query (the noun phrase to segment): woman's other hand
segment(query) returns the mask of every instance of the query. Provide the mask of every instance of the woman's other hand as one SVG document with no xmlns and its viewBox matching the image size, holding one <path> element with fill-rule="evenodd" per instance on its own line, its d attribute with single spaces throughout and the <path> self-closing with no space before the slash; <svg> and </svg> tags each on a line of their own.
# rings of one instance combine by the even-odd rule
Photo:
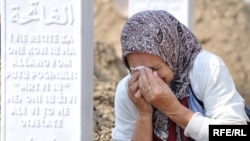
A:
<svg viewBox="0 0 250 141">
<path fill-rule="evenodd" d="M 151 104 L 148 102 L 146 100 L 142 94 L 139 88 L 139 71 L 136 71 L 131 74 L 131 79 L 129 80 L 128 87 L 128 93 L 131 100 L 135 105 L 137 108 L 139 115 L 139 116 L 143 117 L 141 116 L 152 116 L 153 109 Z"/>
</svg>

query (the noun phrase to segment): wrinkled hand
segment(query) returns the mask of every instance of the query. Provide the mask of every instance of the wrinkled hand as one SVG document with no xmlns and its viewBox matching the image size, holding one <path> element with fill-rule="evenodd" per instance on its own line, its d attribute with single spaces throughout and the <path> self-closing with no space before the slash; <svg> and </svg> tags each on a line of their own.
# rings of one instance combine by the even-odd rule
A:
<svg viewBox="0 0 250 141">
<path fill-rule="evenodd" d="M 151 69 L 146 67 L 146 68 L 139 70 L 139 80 L 138 80 L 140 92 L 146 100 L 146 101 L 150 103 L 155 107 L 161 111 L 165 113 L 171 113 L 176 111 L 180 104 L 176 97 L 172 91 L 169 87 L 158 75 L 156 71 L 152 71 Z"/>
<path fill-rule="evenodd" d="M 153 109 L 151 104 L 148 102 L 146 100 L 143 96 L 139 88 L 139 71 L 132 73 L 131 75 L 132 75 L 131 79 L 130 79 L 128 84 L 129 92 L 128 91 L 129 95 L 129 96 L 132 101 L 135 105 L 136 106 L 140 116 L 152 116 Z"/>
</svg>

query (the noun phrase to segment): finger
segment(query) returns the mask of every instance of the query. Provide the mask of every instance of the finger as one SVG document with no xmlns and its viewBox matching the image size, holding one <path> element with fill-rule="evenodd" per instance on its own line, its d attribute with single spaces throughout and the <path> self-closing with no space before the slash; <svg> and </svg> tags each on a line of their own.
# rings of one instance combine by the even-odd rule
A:
<svg viewBox="0 0 250 141">
<path fill-rule="evenodd" d="M 133 94 L 129 94 L 129 97 L 133 103 L 137 105 L 137 104 L 141 105 L 139 104 L 140 102 L 143 98 L 140 92 L 140 90 L 138 90 Z"/>
<path fill-rule="evenodd" d="M 147 73 L 146 75 L 145 69 L 141 69 L 140 71 L 139 69 L 139 77 L 140 75 L 139 80 L 140 84 L 147 84 L 144 82 L 147 82 L 148 78 L 147 77 Z"/>
<path fill-rule="evenodd" d="M 140 82 L 136 81 L 128 86 L 129 92 L 129 93 L 133 94 L 137 93 L 135 92 L 138 91 L 139 87 L 139 83 Z"/>
<path fill-rule="evenodd" d="M 161 79 L 156 71 L 154 71 L 153 74 L 154 79 L 157 84 L 157 85 L 164 86 L 167 84 Z"/>
<path fill-rule="evenodd" d="M 142 97 L 140 90 L 137 90 L 135 94 L 134 95 L 135 98 L 139 98 Z"/>
<path fill-rule="evenodd" d="M 134 94 L 132 94 L 129 90 L 128 95 L 131 100 L 132 100 Z"/>
<path fill-rule="evenodd" d="M 153 73 L 152 69 L 148 68 L 145 68 L 145 73 L 147 76 L 147 80 L 149 84 L 152 88 L 157 88 L 158 84 L 159 86 L 158 81 L 156 81 L 154 74 L 155 70 Z"/>
<path fill-rule="evenodd" d="M 142 94 L 143 95 L 146 97 L 148 97 L 144 94 L 149 93 L 147 92 L 151 89 L 150 84 L 148 81 L 147 75 L 144 69 L 143 69 L 139 71 L 140 75 L 139 78 L 138 82 L 139 80 L 139 87 L 140 91 Z"/>
<path fill-rule="evenodd" d="M 135 73 L 131 74 L 131 78 L 128 83 L 128 86 L 132 85 L 134 83 L 138 80 L 139 76 L 139 72 L 133 72 Z"/>
</svg>

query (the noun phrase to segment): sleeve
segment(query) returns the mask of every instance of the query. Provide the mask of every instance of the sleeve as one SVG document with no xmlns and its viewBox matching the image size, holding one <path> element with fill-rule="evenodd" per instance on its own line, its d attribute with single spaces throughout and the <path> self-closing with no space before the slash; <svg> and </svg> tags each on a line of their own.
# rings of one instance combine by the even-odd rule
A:
<svg viewBox="0 0 250 141">
<path fill-rule="evenodd" d="M 190 73 L 190 78 L 192 87 L 196 96 L 204 103 L 205 113 L 204 117 L 201 113 L 195 113 L 185 129 L 185 135 L 193 138 L 196 140 L 200 140 L 204 141 L 208 140 L 208 132 L 209 124 L 231 124 L 229 125 L 238 124 L 247 124 L 245 120 L 249 120 L 244 110 L 245 102 L 244 100 L 238 92 L 235 87 L 235 85 L 229 71 L 223 61 L 217 56 L 208 52 L 202 51 L 197 57 L 194 64 L 193 69 Z"/>
<path fill-rule="evenodd" d="M 128 90 L 127 88 L 129 76 L 128 76 L 121 80 L 117 86 L 117 89 L 115 95 L 115 103 L 114 107 L 115 111 L 115 126 L 112 132 L 112 139 L 115 141 L 129 141 L 132 137 L 134 130 L 136 121 L 137 113 L 136 107 L 134 105 L 128 96 L 127 91 Z"/>
</svg>

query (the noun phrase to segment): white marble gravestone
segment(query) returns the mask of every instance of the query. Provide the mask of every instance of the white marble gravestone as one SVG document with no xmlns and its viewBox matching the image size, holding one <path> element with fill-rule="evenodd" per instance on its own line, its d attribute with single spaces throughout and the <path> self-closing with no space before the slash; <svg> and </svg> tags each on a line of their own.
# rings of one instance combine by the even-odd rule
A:
<svg viewBox="0 0 250 141">
<path fill-rule="evenodd" d="M 173 15 L 181 22 L 185 25 L 191 30 L 193 30 L 193 6 L 194 0 L 129 0 L 128 3 L 129 6 L 128 11 L 128 15 L 129 17 L 134 14 L 140 11 L 147 10 L 165 10 L 172 14 Z"/>
<path fill-rule="evenodd" d="M 89 141 L 93 140 L 93 78 L 93 1 L 87 0 L 1 0 L 2 9 L 1 22 L 1 42 L 1 69 L 2 73 L 1 78 L 1 98 L 2 102 L 1 111 L 1 141 Z"/>
</svg>

